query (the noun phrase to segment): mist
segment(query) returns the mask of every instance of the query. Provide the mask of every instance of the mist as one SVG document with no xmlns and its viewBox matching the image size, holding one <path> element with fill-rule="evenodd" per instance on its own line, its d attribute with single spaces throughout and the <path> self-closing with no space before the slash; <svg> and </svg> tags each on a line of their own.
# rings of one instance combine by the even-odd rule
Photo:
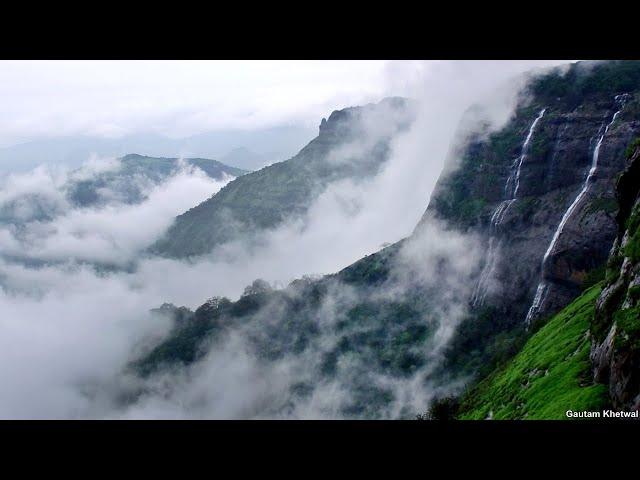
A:
<svg viewBox="0 0 640 480">
<path fill-rule="evenodd" d="M 228 180 L 216 182 L 196 169 L 182 168 L 160 185 L 142 185 L 146 196 L 140 204 L 126 204 L 104 192 L 109 201 L 97 208 L 75 208 L 65 198 L 65 186 L 73 175 L 91 176 L 117 166 L 113 160 L 92 160 L 76 172 L 41 167 L 25 174 L 6 176 L 2 181 L 0 207 L 10 212 L 11 221 L 0 225 L 0 380 L 0 418 L 340 418 L 341 407 L 352 400 L 349 388 L 363 371 L 357 360 L 339 365 L 335 379 L 318 383 L 310 396 L 298 401 L 285 395 L 290 387 L 310 377 L 323 354 L 335 347 L 337 340 L 330 327 L 341 314 L 340 306 L 356 301 L 356 294 L 344 285 L 333 285 L 334 290 L 326 297 L 317 318 L 321 340 L 301 355 L 266 364 L 256 357 L 246 339 L 271 320 L 268 311 L 245 327 L 232 330 L 222 344 L 210 349 L 203 359 L 190 368 L 164 372 L 144 381 L 126 372 L 127 365 L 168 335 L 171 323 L 149 311 L 166 302 L 195 308 L 213 295 L 236 299 L 253 280 L 260 277 L 278 288 L 304 275 L 330 275 L 389 244 L 410 236 L 423 216 L 438 177 L 445 168 L 456 168 L 456 149 L 480 123 L 485 132 L 501 128 L 513 112 L 526 71 L 552 62 L 437 62 L 424 69 L 416 63 L 406 75 L 393 63 L 388 68 L 389 86 L 418 101 L 417 117 L 408 131 L 394 135 L 390 157 L 379 173 L 369 180 L 332 182 L 316 199 L 306 215 L 269 232 L 250 245 L 242 240 L 222 246 L 203 258 L 181 261 L 150 256 L 145 249 L 166 231 L 174 217 L 216 193 Z M 400 299 L 416 284 L 448 292 L 433 303 L 437 319 L 436 332 L 422 347 L 431 361 L 407 378 L 393 378 L 371 372 L 366 375 L 371 383 L 393 391 L 396 401 L 381 414 L 386 419 L 422 411 L 436 394 L 461 387 L 424 384 L 465 311 L 473 273 L 479 262 L 478 240 L 449 230 L 446 225 L 428 219 L 403 245 L 394 268 L 394 278 L 379 295 Z M 356 143 L 347 150 L 333 152 L 334 161 L 349 161 L 354 152 L 367 147 Z M 385 132 L 384 116 L 367 127 L 372 140 Z M 475 104 L 473 121 L 460 123 Z M 130 394 L 135 401 L 122 402 Z"/>
</svg>

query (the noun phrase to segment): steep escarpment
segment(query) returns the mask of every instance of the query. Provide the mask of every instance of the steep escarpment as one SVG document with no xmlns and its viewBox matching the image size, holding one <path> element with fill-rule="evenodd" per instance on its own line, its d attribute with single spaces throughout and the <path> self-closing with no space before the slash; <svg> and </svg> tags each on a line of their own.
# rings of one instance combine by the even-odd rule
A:
<svg viewBox="0 0 640 480">
<path fill-rule="evenodd" d="M 617 230 L 615 216 L 618 208 L 615 193 L 616 178 L 626 165 L 624 153 L 630 141 L 640 133 L 640 65 L 636 62 L 606 62 L 593 65 L 576 64 L 564 74 L 555 72 L 533 80 L 527 88 L 528 101 L 518 108 L 514 117 L 501 131 L 487 136 L 472 137 L 459 157 L 459 167 L 440 180 L 424 217 L 446 219 L 463 232 L 479 232 L 485 239 L 485 260 L 477 275 L 475 291 L 471 299 L 472 313 L 451 344 L 450 367 L 478 371 L 491 355 L 513 355 L 513 338 L 522 338 L 531 324 L 549 317 L 574 300 L 591 273 L 605 263 Z"/>
<path fill-rule="evenodd" d="M 157 242 L 151 251 L 164 256 L 184 258 L 208 253 L 215 247 L 237 239 L 246 239 L 274 228 L 286 221 L 292 221 L 302 217 L 313 201 L 329 184 L 343 179 L 361 180 L 376 174 L 383 163 L 388 159 L 391 139 L 400 131 L 404 130 L 413 121 L 414 115 L 412 105 L 408 100 L 400 98 L 388 98 L 376 104 L 335 111 L 328 118 L 322 120 L 318 136 L 292 158 L 241 177 L 230 183 L 208 200 L 180 215 L 164 237 Z"/>
<path fill-rule="evenodd" d="M 618 233 L 607 263 L 605 279 L 589 289 L 550 320 L 530 338 L 514 358 L 497 369 L 464 394 L 458 415 L 462 419 L 565 419 L 567 411 L 598 411 L 604 407 L 627 411 L 640 409 L 640 379 L 638 373 L 640 365 L 640 251 L 638 245 L 640 218 L 640 149 L 637 141 L 630 145 L 629 166 L 619 178 L 616 191 L 619 208 L 617 217 Z"/>
<path fill-rule="evenodd" d="M 533 84 L 533 101 L 525 108 L 521 108 L 508 126 L 485 142 L 470 145 L 458 170 L 440 183 L 426 214 L 450 220 L 463 230 L 474 229 L 483 231 L 487 239 L 487 261 L 490 277 L 481 285 L 477 305 L 492 304 L 505 314 L 524 319 L 541 281 L 546 281 L 548 290 L 536 313 L 538 317 L 556 311 L 575 297 L 587 272 L 603 263 L 615 236 L 615 178 L 624 168 L 624 152 L 628 144 L 640 130 L 639 103 L 635 96 L 595 92 L 585 96 L 577 106 L 562 99 L 552 99 L 535 93 L 540 87 Z M 496 254 L 491 258 L 490 241 L 493 237 Z"/>
<path fill-rule="evenodd" d="M 607 266 L 605 286 L 598 300 L 596 314 L 590 330 L 594 340 L 591 356 L 594 366 L 594 379 L 608 386 L 609 395 L 613 406 L 618 409 L 629 410 L 640 410 L 640 148 L 632 147 L 629 167 L 621 177 L 618 183 L 618 197 L 620 205 L 618 216 L 618 233 Z"/>
</svg>

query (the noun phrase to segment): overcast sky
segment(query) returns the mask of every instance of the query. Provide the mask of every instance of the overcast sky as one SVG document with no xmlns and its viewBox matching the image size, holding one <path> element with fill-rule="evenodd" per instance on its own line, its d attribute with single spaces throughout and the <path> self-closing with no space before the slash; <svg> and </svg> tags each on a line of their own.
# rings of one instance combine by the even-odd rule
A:
<svg viewBox="0 0 640 480">
<path fill-rule="evenodd" d="M 36 136 L 86 133 L 114 137 L 133 132 L 155 132 L 178 137 L 226 127 L 252 128 L 296 122 L 319 123 L 320 117 L 333 109 L 378 99 L 392 89 L 389 68 L 397 68 L 383 61 L 1 61 L 0 70 L 0 145 L 6 145 Z"/>
<path fill-rule="evenodd" d="M 321 118 L 336 109 L 378 100 L 386 95 L 406 95 L 414 86 L 437 62 L 419 61 L 0 61 L 0 147 L 44 136 L 83 134 L 117 137 L 131 133 L 159 133 L 174 137 L 181 137 L 221 128 L 239 128 L 248 129 L 293 123 L 318 124 Z"/>
</svg>

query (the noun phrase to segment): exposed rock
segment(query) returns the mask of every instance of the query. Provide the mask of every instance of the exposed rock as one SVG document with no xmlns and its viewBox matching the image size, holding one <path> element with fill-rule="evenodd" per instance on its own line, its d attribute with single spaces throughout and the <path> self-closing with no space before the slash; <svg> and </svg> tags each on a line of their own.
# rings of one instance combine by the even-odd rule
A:
<svg viewBox="0 0 640 480">
<path fill-rule="evenodd" d="M 617 230 L 615 186 L 616 178 L 626 165 L 624 152 L 631 140 L 640 134 L 640 96 L 634 91 L 624 97 L 624 108 L 614 94 L 592 94 L 576 105 L 561 98 L 546 103 L 548 99 L 535 96 L 526 107 L 521 107 L 506 127 L 485 140 L 470 140 L 468 146 L 460 155 L 461 167 L 440 180 L 425 215 L 453 221 L 459 229 L 480 231 L 487 241 L 487 262 L 491 261 L 489 239 L 494 236 L 493 245 L 499 246 L 482 306 L 489 306 L 511 319 L 514 324 L 524 321 L 540 283 L 544 281 L 545 291 L 535 318 L 544 318 L 560 310 L 578 295 L 587 273 L 605 263 Z M 519 187 L 515 200 L 502 211 L 500 223 L 491 219 L 505 199 L 505 193 L 514 163 L 522 153 L 523 143 L 533 122 L 544 107 L 545 113 L 536 126 L 519 173 Z M 581 191 L 591 167 L 596 143 L 616 111 L 623 108 L 603 139 L 595 172 L 590 180 L 588 189 L 570 215 L 542 268 L 544 256 L 565 213 Z"/>
<path fill-rule="evenodd" d="M 640 410 L 640 310 L 639 306 L 640 262 L 637 249 L 638 235 L 638 224 L 640 220 L 640 148 L 636 148 L 630 160 L 630 166 L 620 178 L 618 185 L 619 213 L 617 218 L 618 236 L 611 251 L 607 275 L 607 284 L 597 302 L 596 314 L 591 328 L 594 340 L 591 351 L 594 380 L 601 383 L 608 384 L 610 400 L 614 408 L 624 410 Z"/>
</svg>

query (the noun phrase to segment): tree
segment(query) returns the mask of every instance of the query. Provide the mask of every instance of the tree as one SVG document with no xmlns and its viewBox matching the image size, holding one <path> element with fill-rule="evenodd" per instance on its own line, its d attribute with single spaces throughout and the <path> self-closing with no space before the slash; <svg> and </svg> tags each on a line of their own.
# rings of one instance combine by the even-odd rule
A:
<svg viewBox="0 0 640 480">
<path fill-rule="evenodd" d="M 416 415 L 416 420 L 455 420 L 459 407 L 459 402 L 457 398 L 452 396 L 437 398 L 431 404 L 427 412 L 425 413 Z"/>
</svg>

